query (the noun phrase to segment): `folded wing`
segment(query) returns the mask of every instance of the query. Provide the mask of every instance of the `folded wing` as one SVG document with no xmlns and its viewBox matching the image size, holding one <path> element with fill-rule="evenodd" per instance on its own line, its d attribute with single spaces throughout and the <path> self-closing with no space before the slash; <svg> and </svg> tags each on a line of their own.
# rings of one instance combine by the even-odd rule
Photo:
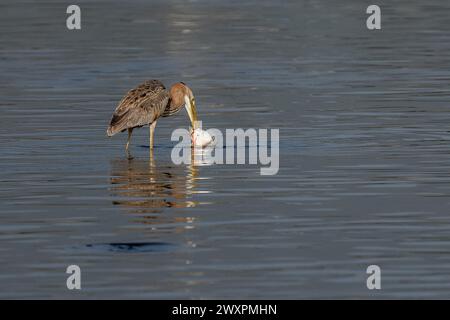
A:
<svg viewBox="0 0 450 320">
<path fill-rule="evenodd" d="M 150 124 L 163 115 L 164 112 L 169 103 L 169 94 L 163 84 L 158 80 L 151 80 L 143 83 L 137 87 L 131 90 L 126 94 L 117 107 L 112 117 L 106 135 L 111 136 L 119 132 L 132 128 L 139 127 Z"/>
</svg>

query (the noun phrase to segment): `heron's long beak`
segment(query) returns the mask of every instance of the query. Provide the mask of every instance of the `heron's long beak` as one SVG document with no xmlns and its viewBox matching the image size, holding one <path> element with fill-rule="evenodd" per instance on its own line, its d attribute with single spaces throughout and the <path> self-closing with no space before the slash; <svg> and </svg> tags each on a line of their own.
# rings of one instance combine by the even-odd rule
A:
<svg viewBox="0 0 450 320">
<path fill-rule="evenodd" d="M 194 99 L 189 99 L 186 95 L 185 100 L 185 107 L 187 111 L 189 117 L 193 128 L 195 130 L 197 127 L 197 121 L 198 121 L 196 108 L 195 101 Z"/>
</svg>

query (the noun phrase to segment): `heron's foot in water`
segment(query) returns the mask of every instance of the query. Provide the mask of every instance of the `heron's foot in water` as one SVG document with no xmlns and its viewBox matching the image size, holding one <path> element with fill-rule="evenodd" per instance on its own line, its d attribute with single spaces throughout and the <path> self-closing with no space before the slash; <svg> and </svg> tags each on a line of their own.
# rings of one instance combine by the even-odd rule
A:
<svg viewBox="0 0 450 320">
<path fill-rule="evenodd" d="M 126 150 L 126 154 L 127 160 L 131 160 L 135 158 L 131 155 L 131 154 L 127 148 Z"/>
</svg>

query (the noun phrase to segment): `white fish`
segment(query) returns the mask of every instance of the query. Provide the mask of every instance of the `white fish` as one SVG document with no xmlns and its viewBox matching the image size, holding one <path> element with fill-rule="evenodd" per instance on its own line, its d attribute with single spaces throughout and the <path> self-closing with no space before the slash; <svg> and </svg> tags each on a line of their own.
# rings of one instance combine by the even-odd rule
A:
<svg viewBox="0 0 450 320">
<path fill-rule="evenodd" d="M 214 140 L 210 134 L 206 131 L 203 130 L 199 128 L 195 129 L 196 130 L 191 131 L 191 138 L 194 146 L 199 147 L 205 147 L 211 144 Z"/>
</svg>

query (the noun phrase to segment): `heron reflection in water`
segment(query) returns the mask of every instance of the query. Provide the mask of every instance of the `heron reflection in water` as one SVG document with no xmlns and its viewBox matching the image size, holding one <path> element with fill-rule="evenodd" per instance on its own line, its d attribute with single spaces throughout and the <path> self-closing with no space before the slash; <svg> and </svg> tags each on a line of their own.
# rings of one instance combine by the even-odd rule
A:
<svg viewBox="0 0 450 320">
<path fill-rule="evenodd" d="M 197 182 L 199 171 L 194 164 L 185 166 L 176 166 L 172 165 L 162 166 L 157 166 L 153 159 L 148 160 L 132 159 L 117 159 L 111 161 L 111 189 L 114 199 L 112 203 L 125 209 L 129 213 L 135 215 L 138 221 L 146 224 L 159 225 L 178 223 L 192 223 L 195 218 L 182 215 L 174 216 L 161 214 L 168 208 L 188 208 L 195 207 L 200 203 L 194 199 L 194 195 L 198 192 L 197 187 Z M 204 193 L 208 191 L 200 191 Z"/>
</svg>

